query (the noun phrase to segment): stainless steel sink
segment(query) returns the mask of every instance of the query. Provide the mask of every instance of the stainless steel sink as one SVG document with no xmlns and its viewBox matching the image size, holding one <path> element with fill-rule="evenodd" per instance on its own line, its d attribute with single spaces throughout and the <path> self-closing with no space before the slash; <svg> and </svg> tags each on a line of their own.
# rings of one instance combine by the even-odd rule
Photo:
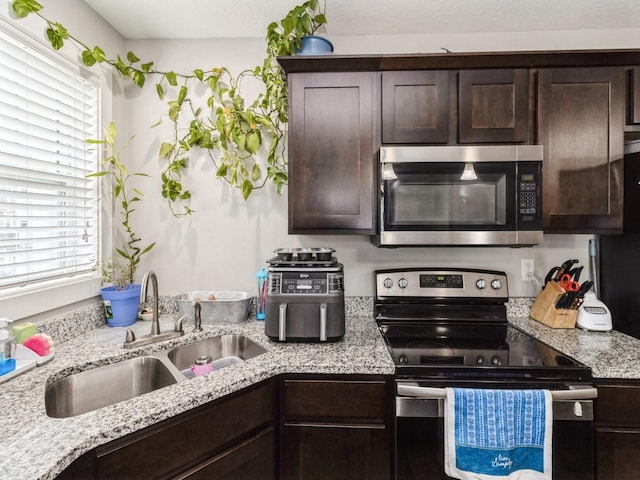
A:
<svg viewBox="0 0 640 480">
<path fill-rule="evenodd" d="M 214 362 L 214 369 L 229 365 L 258 356 L 266 352 L 264 348 L 251 340 L 241 335 L 228 334 L 198 341 L 188 344 L 176 347 L 168 352 L 167 356 L 171 363 L 186 376 L 189 377 L 190 368 L 195 362 L 197 358 L 203 355 L 210 355 Z"/>
<path fill-rule="evenodd" d="M 73 374 L 57 381 L 47 387 L 45 393 L 45 403 L 47 415 L 56 418 L 71 417 L 130 399 L 143 394 L 174 384 L 178 383 L 177 379 L 168 367 L 159 358 L 151 356 L 143 356 Z"/>
</svg>

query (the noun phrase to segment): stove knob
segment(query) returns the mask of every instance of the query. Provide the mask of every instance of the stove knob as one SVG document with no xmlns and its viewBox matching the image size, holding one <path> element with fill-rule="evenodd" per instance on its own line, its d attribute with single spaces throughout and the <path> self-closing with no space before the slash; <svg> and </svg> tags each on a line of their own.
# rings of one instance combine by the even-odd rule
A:
<svg viewBox="0 0 640 480">
<path fill-rule="evenodd" d="M 485 362 L 484 356 L 480 355 L 476 358 L 476 364 L 479 365 L 483 365 Z"/>
<path fill-rule="evenodd" d="M 408 282 L 407 279 L 403 278 L 401 278 L 398 282 L 398 286 L 402 289 L 406 288 L 408 286 Z"/>
<path fill-rule="evenodd" d="M 478 279 L 476 282 L 476 286 L 478 289 L 482 289 L 486 288 L 487 284 L 486 280 L 482 279 Z"/>
<path fill-rule="evenodd" d="M 497 356 L 493 356 L 491 360 L 492 365 L 497 366 L 501 365 L 501 361 L 499 357 L 496 355 Z"/>
<path fill-rule="evenodd" d="M 388 277 L 384 279 L 383 283 L 384 287 L 388 289 L 392 287 L 393 285 L 393 280 L 390 278 Z"/>
<path fill-rule="evenodd" d="M 491 283 L 491 287 L 496 290 L 502 288 L 502 284 L 501 280 L 497 279 L 494 279 Z"/>
<path fill-rule="evenodd" d="M 402 354 L 398 357 L 398 363 L 404 365 L 409 363 L 408 358 L 406 355 Z"/>
</svg>

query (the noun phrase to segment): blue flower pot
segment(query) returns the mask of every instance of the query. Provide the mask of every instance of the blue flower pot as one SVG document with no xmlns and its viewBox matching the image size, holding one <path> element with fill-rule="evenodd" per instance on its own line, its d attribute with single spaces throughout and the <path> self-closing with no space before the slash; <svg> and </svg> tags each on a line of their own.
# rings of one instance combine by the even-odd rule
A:
<svg viewBox="0 0 640 480">
<path fill-rule="evenodd" d="M 141 284 L 133 284 L 120 291 L 116 286 L 105 287 L 101 289 L 101 293 L 105 306 L 105 313 L 108 325 L 112 327 L 121 327 L 130 325 L 136 322 L 139 308 Z"/>
<path fill-rule="evenodd" d="M 301 46 L 300 50 L 296 50 L 296 55 L 320 55 L 329 54 L 333 52 L 333 46 L 331 42 L 325 38 L 317 36 L 306 36 L 301 39 Z"/>
</svg>

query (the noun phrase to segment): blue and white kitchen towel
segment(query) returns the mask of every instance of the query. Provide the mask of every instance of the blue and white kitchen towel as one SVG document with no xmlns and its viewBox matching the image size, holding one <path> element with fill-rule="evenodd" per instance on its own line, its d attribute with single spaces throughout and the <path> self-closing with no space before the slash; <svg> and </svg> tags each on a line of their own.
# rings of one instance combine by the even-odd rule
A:
<svg viewBox="0 0 640 480">
<path fill-rule="evenodd" d="M 445 473 L 451 477 L 464 480 L 552 480 L 552 400 L 551 393 L 546 390 L 507 390 L 456 388 L 446 388 L 445 438 Z"/>
</svg>

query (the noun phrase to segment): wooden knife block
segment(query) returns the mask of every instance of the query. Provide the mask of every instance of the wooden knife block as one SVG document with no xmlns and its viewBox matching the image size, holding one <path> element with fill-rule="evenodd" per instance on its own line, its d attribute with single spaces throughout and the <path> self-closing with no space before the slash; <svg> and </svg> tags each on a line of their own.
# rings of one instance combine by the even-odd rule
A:
<svg viewBox="0 0 640 480">
<path fill-rule="evenodd" d="M 578 309 L 559 309 L 555 308 L 556 303 L 566 291 L 555 281 L 549 281 L 544 288 L 538 295 L 531 309 L 530 314 L 531 318 L 553 328 L 575 328 L 578 313 Z"/>
</svg>

